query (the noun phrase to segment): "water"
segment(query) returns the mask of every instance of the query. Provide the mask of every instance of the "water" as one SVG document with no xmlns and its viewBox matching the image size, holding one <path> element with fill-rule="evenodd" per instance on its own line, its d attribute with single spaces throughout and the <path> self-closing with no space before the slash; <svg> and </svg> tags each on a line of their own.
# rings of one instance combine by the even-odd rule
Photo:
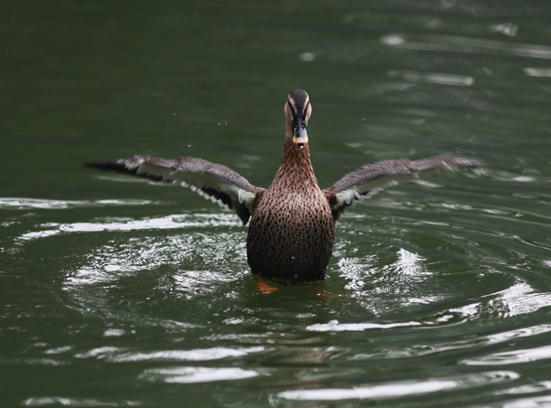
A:
<svg viewBox="0 0 551 408">
<path fill-rule="evenodd" d="M 288 407 L 551 407 L 551 349 L 550 128 L 551 73 L 547 1 L 528 1 L 316 2 L 213 3 L 168 1 L 123 3 L 6 1 L 0 5 L 1 64 L 0 235 L 0 406 Z M 366 162 L 402 157 L 419 158 L 446 152 L 487 160 L 489 168 L 396 186 L 351 209 L 339 222 L 327 280 L 317 285 L 264 290 L 249 274 L 245 249 L 246 231 L 237 218 L 185 189 L 126 182 L 81 167 L 83 162 L 141 154 L 197 156 L 232 167 L 256 185 L 268 187 L 279 163 L 284 130 L 283 107 L 288 92 L 299 86 L 309 91 L 314 109 L 309 131 L 313 162 L 321 187 L 328 187 L 348 171 Z"/>
</svg>

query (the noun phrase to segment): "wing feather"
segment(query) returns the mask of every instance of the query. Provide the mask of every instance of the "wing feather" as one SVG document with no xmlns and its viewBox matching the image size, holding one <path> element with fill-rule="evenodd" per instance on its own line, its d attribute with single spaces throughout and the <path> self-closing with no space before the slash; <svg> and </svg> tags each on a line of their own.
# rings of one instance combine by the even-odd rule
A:
<svg viewBox="0 0 551 408">
<path fill-rule="evenodd" d="M 173 160 L 150 156 L 133 156 L 135 157 L 102 162 L 86 163 L 86 167 L 111 171 L 139 177 L 155 182 L 179 184 L 184 187 L 189 187 L 203 197 L 212 201 L 227 209 L 234 211 L 245 225 L 252 214 L 256 194 L 265 190 L 251 184 L 243 177 L 236 172 L 223 165 L 210 162 L 199 158 L 189 157 L 179 157 Z"/>
<path fill-rule="evenodd" d="M 424 177 L 436 176 L 443 172 L 485 166 L 483 162 L 472 159 L 444 156 L 437 156 L 414 161 L 407 159 L 381 161 L 371 164 L 364 165 L 348 173 L 331 187 L 325 190 L 326 194 L 334 194 L 333 215 L 336 221 L 347 207 L 353 206 L 358 202 L 373 195 L 386 188 L 401 182 L 409 181 Z"/>
</svg>

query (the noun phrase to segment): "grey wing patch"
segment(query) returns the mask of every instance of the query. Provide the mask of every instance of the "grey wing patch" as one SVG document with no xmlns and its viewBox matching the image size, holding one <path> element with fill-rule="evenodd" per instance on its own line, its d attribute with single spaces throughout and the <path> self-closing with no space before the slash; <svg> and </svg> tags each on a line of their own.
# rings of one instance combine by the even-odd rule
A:
<svg viewBox="0 0 551 408">
<path fill-rule="evenodd" d="M 197 158 L 189 157 L 181 157 L 171 160 L 149 156 L 134 156 L 133 158 L 121 159 L 103 162 L 87 163 L 86 167 L 102 169 L 139 177 L 158 183 L 170 183 L 179 184 L 185 187 L 189 187 L 200 195 L 237 214 L 245 225 L 253 211 L 255 193 L 261 189 L 252 185 L 243 177 L 236 172 L 225 166 Z"/>
<path fill-rule="evenodd" d="M 353 206 L 358 202 L 375 194 L 384 189 L 401 182 L 409 181 L 424 177 L 436 176 L 443 172 L 484 166 L 485 163 L 473 159 L 457 158 L 445 156 L 435 156 L 430 158 L 413 161 L 406 159 L 382 161 L 364 165 L 350 172 L 331 187 L 327 191 L 335 194 L 335 202 L 333 206 L 333 216 L 336 221 L 347 207 Z"/>
</svg>

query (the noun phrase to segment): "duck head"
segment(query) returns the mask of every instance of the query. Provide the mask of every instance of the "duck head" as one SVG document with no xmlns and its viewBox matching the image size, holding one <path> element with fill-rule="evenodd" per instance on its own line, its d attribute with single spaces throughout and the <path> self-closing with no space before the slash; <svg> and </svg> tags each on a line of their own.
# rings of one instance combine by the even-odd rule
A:
<svg viewBox="0 0 551 408">
<path fill-rule="evenodd" d="M 284 108 L 287 124 L 287 131 L 292 137 L 293 142 L 301 147 L 308 143 L 307 124 L 311 114 L 312 108 L 309 100 L 309 96 L 303 89 L 297 89 L 290 93 Z"/>
</svg>

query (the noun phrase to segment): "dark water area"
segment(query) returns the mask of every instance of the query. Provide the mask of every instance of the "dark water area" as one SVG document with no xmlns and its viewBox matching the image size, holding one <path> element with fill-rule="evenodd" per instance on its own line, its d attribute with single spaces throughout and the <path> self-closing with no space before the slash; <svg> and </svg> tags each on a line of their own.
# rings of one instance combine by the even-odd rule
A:
<svg viewBox="0 0 551 408">
<path fill-rule="evenodd" d="M 551 406 L 551 27 L 551 3 L 543 1 L 351 1 L 188 2 L 3 1 L 0 8 L 0 406 L 143 407 L 542 407 Z M 279 164 L 285 129 L 283 107 L 289 92 L 297 87 L 309 91 L 314 111 L 308 127 L 313 164 L 322 189 L 330 186 L 349 171 L 367 162 L 405 157 L 415 159 L 446 153 L 485 160 L 490 167 L 395 186 L 350 209 L 338 222 L 334 252 L 325 282 L 262 293 L 248 269 L 245 244 L 247 230 L 236 217 L 187 189 L 134 182 L 82 168 L 84 162 L 147 154 L 164 157 L 193 156 L 227 165 L 258 186 L 268 187 Z"/>
</svg>

